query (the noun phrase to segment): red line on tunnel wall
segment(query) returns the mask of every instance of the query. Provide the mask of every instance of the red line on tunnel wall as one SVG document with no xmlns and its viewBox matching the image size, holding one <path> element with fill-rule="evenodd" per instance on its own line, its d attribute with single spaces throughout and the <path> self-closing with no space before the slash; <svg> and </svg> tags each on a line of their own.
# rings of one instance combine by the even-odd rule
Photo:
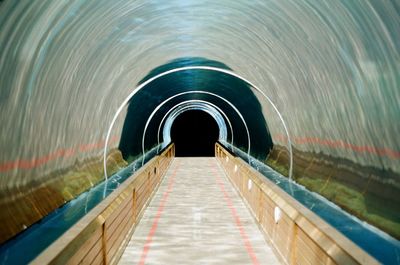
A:
<svg viewBox="0 0 400 265">
<path fill-rule="evenodd" d="M 294 144 L 317 144 L 323 146 L 327 146 L 333 148 L 339 148 L 350 149 L 356 152 L 361 153 L 368 153 L 380 156 L 385 156 L 394 159 L 400 159 L 400 152 L 393 150 L 389 148 L 379 148 L 372 146 L 364 145 L 366 146 L 361 146 L 348 143 L 342 140 L 336 140 L 322 139 L 314 137 L 293 137 L 292 140 Z M 287 141 L 287 137 L 283 135 L 276 135 L 272 137 L 283 142 Z"/>
<path fill-rule="evenodd" d="M 0 164 L 0 172 L 3 172 L 16 169 L 21 169 L 26 170 L 35 168 L 47 163 L 52 160 L 63 157 L 66 158 L 73 156 L 77 153 L 88 152 L 97 149 L 103 148 L 106 141 L 102 140 L 102 141 L 96 143 L 86 144 L 81 144 L 75 148 L 63 149 L 59 149 L 47 155 L 30 159 L 31 160 L 22 159 L 11 161 Z M 115 136 L 110 139 L 110 143 L 114 143 L 114 142 L 118 141 L 118 137 Z"/>
<path fill-rule="evenodd" d="M 45 164 L 52 160 L 63 157 L 68 158 L 80 152 L 88 152 L 93 150 L 102 148 L 104 145 L 104 141 L 99 141 L 101 142 L 80 145 L 75 148 L 65 149 L 59 149 L 54 152 L 47 155 L 30 159 L 21 159 L 5 162 L 0 165 L 0 172 L 4 172 L 17 169 L 27 170 L 35 168 Z M 383 157 L 388 157 L 392 159 L 400 159 L 400 152 L 387 148 L 379 148 L 372 146 L 364 145 L 366 146 L 360 146 L 349 143 L 342 140 L 332 140 L 313 137 L 294 137 L 292 140 L 294 144 L 317 144 L 323 146 L 327 146 L 331 148 L 340 148 L 349 149 L 359 153 L 367 153 L 377 155 Z M 287 137 L 283 135 L 276 135 L 272 138 L 283 142 L 287 141 Z M 110 143 L 114 143 L 119 139 L 116 136 L 110 139 Z"/>
</svg>

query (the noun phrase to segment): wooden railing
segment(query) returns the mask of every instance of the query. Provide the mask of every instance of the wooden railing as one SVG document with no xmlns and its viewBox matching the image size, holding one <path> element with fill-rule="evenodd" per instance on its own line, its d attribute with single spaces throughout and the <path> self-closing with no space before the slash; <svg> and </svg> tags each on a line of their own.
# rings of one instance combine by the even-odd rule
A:
<svg viewBox="0 0 400 265">
<path fill-rule="evenodd" d="M 216 155 L 230 180 L 249 208 L 268 242 L 272 245 L 275 252 L 282 263 L 288 264 L 379 264 L 376 260 L 319 217 L 289 195 L 264 176 L 252 168 L 241 159 L 234 156 L 221 145 L 217 144 L 215 149 Z"/>
<path fill-rule="evenodd" d="M 146 207 L 166 172 L 174 155 L 174 146 L 170 145 L 162 154 L 152 159 L 130 177 L 117 189 L 73 226 L 34 260 L 32 264 L 113 264 L 117 263 L 125 248 Z"/>
</svg>

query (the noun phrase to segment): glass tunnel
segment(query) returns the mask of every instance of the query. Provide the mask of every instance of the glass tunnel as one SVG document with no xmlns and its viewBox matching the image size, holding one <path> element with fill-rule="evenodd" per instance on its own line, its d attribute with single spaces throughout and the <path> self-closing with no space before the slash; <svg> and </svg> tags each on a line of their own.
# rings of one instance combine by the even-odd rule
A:
<svg viewBox="0 0 400 265">
<path fill-rule="evenodd" d="M 102 185 L 123 168 L 138 167 L 173 141 L 178 157 L 213 157 L 217 141 L 257 169 L 271 170 L 285 177 L 291 187 L 298 190 L 304 189 L 336 208 L 358 225 L 337 221 L 337 229 L 383 264 L 400 264 L 400 4 L 397 0 L 297 0 L 214 1 L 178 0 L 167 1 L 125 0 L 78 0 L 66 1 L 44 0 L 24 1 L 0 0 L 0 221 L 0 264 L 12 264 L 13 248 L 28 237 L 35 241 L 33 228 L 67 205 L 80 203 L 79 197 Z M 58 222 L 73 220 L 67 213 Z M 64 225 L 55 222 L 47 228 Z M 292 188 L 286 191 L 296 198 Z M 363 240 L 366 231 L 372 235 Z M 375 249 L 381 243 L 385 250 Z"/>
</svg>

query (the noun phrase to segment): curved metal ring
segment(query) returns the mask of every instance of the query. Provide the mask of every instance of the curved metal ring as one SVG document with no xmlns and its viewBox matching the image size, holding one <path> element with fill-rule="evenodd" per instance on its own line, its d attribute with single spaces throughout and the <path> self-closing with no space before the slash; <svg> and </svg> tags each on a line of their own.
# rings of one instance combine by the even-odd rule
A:
<svg viewBox="0 0 400 265">
<path fill-rule="evenodd" d="M 227 115 L 217 106 L 216 105 L 206 101 L 202 100 L 188 100 L 180 103 L 176 105 L 167 112 L 162 119 L 160 123 L 158 128 L 157 135 L 161 134 L 160 133 L 161 127 L 165 120 L 171 112 L 172 112 L 177 108 L 184 105 L 189 106 L 195 106 L 195 103 L 201 103 L 196 105 L 200 106 L 209 105 L 220 112 L 228 122 L 231 131 L 232 139 L 233 142 L 233 136 L 234 134 L 232 125 Z M 143 165 L 144 159 L 144 141 L 142 141 L 142 150 L 143 154 L 142 163 Z M 145 136 L 146 132 L 144 132 Z"/>
<path fill-rule="evenodd" d="M 281 114 L 276 106 L 273 102 L 263 91 L 248 80 L 233 72 L 225 69 L 215 67 L 207 66 L 187 66 L 169 70 L 152 77 L 144 82 L 134 89 L 122 103 L 117 110 L 112 120 L 107 133 L 105 142 L 104 147 L 104 153 L 103 157 L 105 180 L 108 181 L 107 168 L 107 152 L 108 144 L 112 129 L 115 123 L 117 118 L 132 97 L 139 91 L 144 87 L 153 81 L 163 76 L 173 73 L 181 71 L 190 70 L 205 70 L 219 72 L 236 77 L 245 82 L 256 90 L 270 103 L 277 114 L 282 123 L 285 130 L 287 136 L 289 155 L 290 155 L 289 172 L 289 180 L 292 181 L 293 161 L 292 143 L 288 129 L 286 124 Z"/>
<path fill-rule="evenodd" d="M 222 100 L 232 107 L 238 115 L 242 121 L 245 127 L 247 135 L 248 140 L 248 144 L 247 153 L 248 159 L 250 162 L 251 142 L 250 135 L 248 127 L 246 122 L 243 116 L 239 110 L 229 101 L 223 97 L 211 92 L 205 91 L 196 90 L 194 91 L 190 91 L 182 92 L 170 97 L 159 104 L 153 111 L 146 122 L 143 134 L 142 135 L 142 146 L 144 141 L 143 139 L 145 136 L 147 128 L 148 127 L 151 120 L 157 111 L 164 105 L 171 100 L 182 95 L 191 94 L 205 94 L 213 96 L 218 98 Z M 157 137 L 158 145 L 160 144 L 159 135 L 158 133 Z M 232 138 L 231 144 L 233 145 L 233 140 Z M 142 148 L 142 152 L 144 156 L 143 150 Z"/>
<path fill-rule="evenodd" d="M 160 130 L 163 125 L 163 141 L 164 147 L 171 142 L 171 130 L 173 123 L 177 117 L 187 111 L 194 110 L 198 110 L 206 112 L 210 115 L 216 120 L 217 116 L 213 115 L 218 115 L 222 120 L 224 124 L 226 131 L 226 124 L 224 118 L 219 111 L 209 105 L 201 104 L 195 103 L 197 104 L 190 104 L 177 107 L 167 116 L 163 116 L 165 122 L 159 124 L 158 137 L 158 145 L 160 145 L 159 140 Z M 217 140 L 226 142 L 227 137 L 221 137 Z M 221 131 L 222 128 L 219 123 L 218 125 Z M 231 134 L 233 134 L 233 128 L 231 128 Z"/>
</svg>

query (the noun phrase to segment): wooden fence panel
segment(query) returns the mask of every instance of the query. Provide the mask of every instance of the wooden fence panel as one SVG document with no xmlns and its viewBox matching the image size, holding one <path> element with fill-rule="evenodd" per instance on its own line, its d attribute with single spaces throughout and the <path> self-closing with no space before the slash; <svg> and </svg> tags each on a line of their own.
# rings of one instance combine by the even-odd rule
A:
<svg viewBox="0 0 400 265">
<path fill-rule="evenodd" d="M 111 264 L 117 263 L 128 240 L 131 236 L 137 223 L 140 219 L 141 215 L 155 192 L 167 170 L 175 154 L 173 145 L 170 145 L 164 152 L 150 161 L 130 177 L 117 189 L 106 198 L 51 245 L 32 262 L 32 264 Z"/>
<path fill-rule="evenodd" d="M 270 243 L 278 257 L 284 264 L 371 264 L 379 264 L 376 260 L 319 217 L 286 193 L 264 176 L 249 166 L 241 159 L 234 156 L 220 144 L 216 144 L 215 153 L 228 178 L 242 197 L 258 224 L 266 239 Z M 280 216 L 279 220 L 275 220 L 275 211 L 280 212 Z"/>
</svg>

